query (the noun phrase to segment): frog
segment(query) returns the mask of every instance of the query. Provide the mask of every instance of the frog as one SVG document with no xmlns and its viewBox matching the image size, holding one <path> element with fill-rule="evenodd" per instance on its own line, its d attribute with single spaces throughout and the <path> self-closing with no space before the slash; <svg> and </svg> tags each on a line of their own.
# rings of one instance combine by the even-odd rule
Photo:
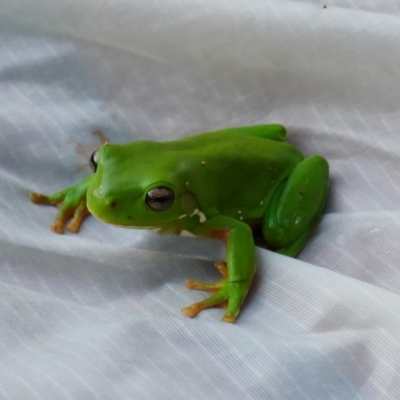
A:
<svg viewBox="0 0 400 400">
<path fill-rule="evenodd" d="M 200 311 L 213 307 L 222 307 L 224 311 L 221 321 L 232 323 L 236 320 L 252 284 L 256 268 L 256 251 L 254 231 L 259 228 L 266 248 L 289 257 L 296 257 L 303 248 L 321 217 L 329 191 L 329 165 L 325 158 L 317 154 L 305 157 L 300 150 L 286 140 L 287 132 L 285 127 L 278 123 L 225 128 L 165 141 L 137 140 L 123 144 L 103 143 L 91 156 L 89 162 L 93 173 L 76 184 L 50 195 L 33 192 L 29 193 L 32 203 L 58 206 L 58 211 L 51 229 L 60 235 L 66 229 L 74 233 L 78 232 L 85 217 L 91 214 L 106 223 L 127 228 L 148 229 L 158 233 L 218 239 L 226 245 L 226 261 L 216 261 L 215 265 L 222 278 L 210 283 L 189 279 L 184 282 L 188 288 L 210 292 L 209 297 L 183 308 L 181 313 L 194 318 Z"/>
</svg>

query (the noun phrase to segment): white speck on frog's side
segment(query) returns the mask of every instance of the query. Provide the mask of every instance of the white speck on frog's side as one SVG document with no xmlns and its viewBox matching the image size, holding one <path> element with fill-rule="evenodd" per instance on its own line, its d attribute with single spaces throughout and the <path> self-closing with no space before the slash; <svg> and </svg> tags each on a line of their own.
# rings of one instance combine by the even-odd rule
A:
<svg viewBox="0 0 400 400">
<path fill-rule="evenodd" d="M 187 217 L 187 214 L 184 214 L 180 216 L 177 218 L 180 219 Z"/>
<path fill-rule="evenodd" d="M 197 236 L 192 233 L 186 230 L 181 230 L 179 234 L 181 235 L 179 236 L 188 237 L 194 237 Z"/>
<path fill-rule="evenodd" d="M 199 217 L 199 222 L 202 223 L 206 221 L 207 219 L 204 213 L 199 210 L 200 209 L 195 209 L 191 215 L 190 215 L 191 217 L 195 215 L 198 215 Z"/>
<path fill-rule="evenodd" d="M 243 215 L 242 217 L 241 215 L 239 219 L 242 221 L 243 219 Z"/>
<path fill-rule="evenodd" d="M 299 225 L 299 223 L 301 219 L 300 217 L 297 217 L 295 221 L 296 226 L 298 223 Z"/>
<path fill-rule="evenodd" d="M 260 205 L 263 205 L 264 203 L 264 201 L 260 201 Z"/>
<path fill-rule="evenodd" d="M 238 213 L 241 214 L 243 212 L 240 210 L 238 210 Z"/>
</svg>

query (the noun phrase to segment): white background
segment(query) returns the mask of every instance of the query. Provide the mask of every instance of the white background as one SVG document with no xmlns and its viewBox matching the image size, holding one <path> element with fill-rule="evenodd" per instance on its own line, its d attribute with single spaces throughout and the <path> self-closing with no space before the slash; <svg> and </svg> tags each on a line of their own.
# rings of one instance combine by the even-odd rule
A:
<svg viewBox="0 0 400 400">
<path fill-rule="evenodd" d="M 0 399 L 397 399 L 400 392 L 399 366 L 400 354 L 400 211 L 400 2 L 396 0 L 332 0 L 328 1 L 204 0 L 0 0 Z M 194 319 L 184 318 L 179 309 L 207 295 L 187 290 L 182 284 L 186 277 L 211 281 L 219 278 L 212 261 L 224 257 L 224 246 L 217 241 L 158 235 L 148 232 L 119 229 L 89 218 L 79 235 L 56 236 L 48 228 L 57 210 L 29 203 L 28 190 L 50 193 L 77 182 L 90 173 L 87 159 L 101 142 L 92 132 L 100 127 L 113 143 L 143 138 L 170 139 L 217 128 L 279 121 L 288 127 L 288 139 L 306 154 L 321 153 L 331 163 L 331 193 L 322 221 L 299 258 L 294 260 L 259 248 L 256 281 L 236 325 L 220 323 L 221 309 L 205 310 Z"/>
</svg>

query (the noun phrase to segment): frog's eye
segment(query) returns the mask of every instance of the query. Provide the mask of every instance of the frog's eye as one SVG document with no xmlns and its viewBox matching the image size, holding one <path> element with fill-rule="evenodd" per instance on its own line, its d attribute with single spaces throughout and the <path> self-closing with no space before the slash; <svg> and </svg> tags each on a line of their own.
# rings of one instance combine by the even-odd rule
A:
<svg viewBox="0 0 400 400">
<path fill-rule="evenodd" d="M 156 187 L 148 192 L 146 196 L 146 203 L 148 207 L 155 211 L 164 211 L 170 208 L 174 201 L 175 197 L 174 192 L 170 189 L 166 187 Z"/>
<path fill-rule="evenodd" d="M 94 171 L 92 172 L 96 172 L 98 163 L 98 152 L 97 150 L 92 153 L 92 154 L 89 161 L 91 168 Z"/>
</svg>

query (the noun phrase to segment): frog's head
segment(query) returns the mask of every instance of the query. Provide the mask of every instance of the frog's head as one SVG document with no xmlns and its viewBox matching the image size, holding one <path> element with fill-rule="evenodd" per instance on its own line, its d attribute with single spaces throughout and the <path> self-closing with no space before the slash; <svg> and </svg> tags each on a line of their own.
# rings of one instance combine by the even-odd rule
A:
<svg viewBox="0 0 400 400">
<path fill-rule="evenodd" d="M 87 205 L 90 212 L 96 217 L 108 223 L 127 227 L 146 228 L 178 228 L 185 217 L 190 215 L 197 207 L 195 198 L 179 180 L 168 156 L 164 155 L 157 150 L 157 142 L 138 141 L 122 145 L 105 144 L 97 151 L 93 153 L 90 161 L 94 174 L 87 192 Z"/>
</svg>

